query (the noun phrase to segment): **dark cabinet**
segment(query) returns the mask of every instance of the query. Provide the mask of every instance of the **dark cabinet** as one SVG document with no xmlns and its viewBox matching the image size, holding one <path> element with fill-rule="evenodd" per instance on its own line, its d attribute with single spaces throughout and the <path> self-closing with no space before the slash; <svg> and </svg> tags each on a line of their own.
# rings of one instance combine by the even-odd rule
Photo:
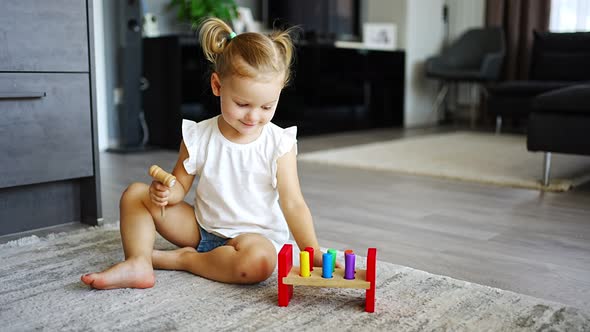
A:
<svg viewBox="0 0 590 332">
<path fill-rule="evenodd" d="M 148 145 L 178 150 L 181 139 L 181 124 L 183 118 L 199 121 L 209 118 L 219 113 L 215 98 L 212 94 L 209 82 L 209 64 L 204 58 L 195 38 L 191 37 L 165 36 L 154 38 L 143 38 L 143 75 L 149 86 L 143 91 L 142 102 L 148 129 Z"/>
<path fill-rule="evenodd" d="M 86 1 L 74 0 L 56 0 L 48 1 L 26 0 L 3 0 L 0 15 L 0 71 L 36 71 L 59 72 L 75 71 L 88 72 L 89 64 L 89 44 L 87 18 Z"/>
<path fill-rule="evenodd" d="M 277 111 L 273 122 L 283 127 L 297 125 L 299 136 L 342 131 L 399 126 L 403 124 L 405 53 L 401 51 L 381 51 L 335 47 L 331 45 L 301 44 L 296 47 L 296 56 L 291 84 L 283 90 Z M 150 86 L 143 94 L 143 106 L 149 131 L 149 143 L 155 146 L 177 149 L 181 138 L 181 123 L 183 118 L 199 121 L 220 113 L 217 98 L 212 96 L 209 80 L 209 68 L 195 37 L 166 36 L 143 39 L 143 72 Z"/>
<path fill-rule="evenodd" d="M 298 45 L 293 81 L 283 92 L 274 122 L 282 126 L 297 125 L 301 136 L 341 131 L 361 130 L 375 128 L 403 126 L 405 53 L 401 51 L 383 51 L 349 48 L 339 48 L 331 45 L 313 44 Z"/>
<path fill-rule="evenodd" d="M 101 218 L 95 104 L 93 96 L 94 74 L 92 70 L 92 2 L 73 0 L 40 1 L 26 0 L 9 0 L 3 2 L 0 16 L 0 143 L 0 235 L 78 221 L 96 225 Z"/>
</svg>

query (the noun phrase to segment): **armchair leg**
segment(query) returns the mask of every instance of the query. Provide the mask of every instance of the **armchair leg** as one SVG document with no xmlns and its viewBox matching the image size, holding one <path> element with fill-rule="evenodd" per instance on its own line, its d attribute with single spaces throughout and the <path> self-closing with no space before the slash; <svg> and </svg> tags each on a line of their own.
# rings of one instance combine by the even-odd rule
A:
<svg viewBox="0 0 590 332">
<path fill-rule="evenodd" d="M 471 97 L 470 96 L 471 101 L 470 110 L 470 127 L 474 129 L 477 121 L 479 109 L 478 110 L 479 104 L 479 93 L 478 86 L 476 83 L 472 83 L 470 91 Z"/>
<path fill-rule="evenodd" d="M 551 152 L 545 152 L 544 157 L 543 177 L 543 184 L 544 186 L 548 186 L 550 181 L 550 177 L 551 159 Z"/>
<path fill-rule="evenodd" d="M 443 121 L 445 117 L 444 110 L 442 116 L 440 114 L 440 110 L 441 106 L 445 103 L 446 98 L 449 89 L 448 84 L 444 83 L 443 84 L 435 100 L 434 109 L 434 113 L 437 117 L 437 121 L 443 119 Z"/>
<path fill-rule="evenodd" d="M 502 122 L 502 118 L 499 114 L 497 117 L 496 115 L 496 121 L 495 134 L 500 134 L 501 132 Z"/>
</svg>

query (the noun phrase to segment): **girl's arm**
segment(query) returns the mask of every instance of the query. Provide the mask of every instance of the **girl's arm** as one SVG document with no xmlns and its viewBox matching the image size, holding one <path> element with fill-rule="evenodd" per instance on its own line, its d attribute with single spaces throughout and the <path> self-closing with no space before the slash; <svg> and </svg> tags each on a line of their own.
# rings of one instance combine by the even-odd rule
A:
<svg viewBox="0 0 590 332">
<path fill-rule="evenodd" d="M 190 190 L 195 177 L 195 176 L 187 173 L 184 167 L 183 163 L 185 159 L 189 157 L 188 151 L 183 140 L 181 143 L 178 158 L 172 173 L 176 178 L 176 184 L 170 188 L 170 193 L 168 197 L 167 205 L 173 205 L 183 201 L 185 197 Z"/>
<path fill-rule="evenodd" d="M 295 145 L 292 150 L 278 159 L 277 164 L 277 186 L 279 194 L 280 205 L 290 230 L 300 250 L 304 250 L 307 247 L 313 247 L 316 254 L 314 256 L 314 266 L 321 266 L 322 262 L 322 257 L 315 231 L 311 214 L 309 209 L 304 199 L 301 191 L 298 177 Z"/>
</svg>

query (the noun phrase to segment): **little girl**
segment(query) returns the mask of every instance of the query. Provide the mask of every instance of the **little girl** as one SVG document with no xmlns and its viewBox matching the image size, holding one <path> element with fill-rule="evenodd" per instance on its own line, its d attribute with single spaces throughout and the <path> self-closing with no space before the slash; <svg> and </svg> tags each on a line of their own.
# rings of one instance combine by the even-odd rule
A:
<svg viewBox="0 0 590 332">
<path fill-rule="evenodd" d="M 172 173 L 177 177 L 177 184 L 169 188 L 156 180 L 149 185 L 134 182 L 123 193 L 120 203 L 121 233 L 125 260 L 100 273 L 87 274 L 81 277 L 84 283 L 98 289 L 127 288 L 149 288 L 155 284 L 154 269 L 184 270 L 209 279 L 230 283 L 256 283 L 267 279 L 275 269 L 278 249 L 288 240 L 290 230 L 299 248 L 313 247 L 316 253 L 320 253 L 311 215 L 300 190 L 296 160 L 296 127 L 283 129 L 271 123 L 283 88 L 289 80 L 293 48 L 289 31 L 274 32 L 268 36 L 257 33 L 246 33 L 236 36 L 229 26 L 219 19 L 211 18 L 202 23 L 199 37 L 205 56 L 214 65 L 210 80 L 213 93 L 220 99 L 221 115 L 198 123 L 184 120 L 182 126 L 182 140 L 178 158 Z M 153 250 L 156 231 L 181 249 L 169 251 Z M 199 176 L 194 207 L 183 201 L 196 176 Z M 322 254 L 315 254 L 314 265 L 321 266 Z M 160 208 L 166 206 L 165 217 L 161 215 Z"/>
</svg>

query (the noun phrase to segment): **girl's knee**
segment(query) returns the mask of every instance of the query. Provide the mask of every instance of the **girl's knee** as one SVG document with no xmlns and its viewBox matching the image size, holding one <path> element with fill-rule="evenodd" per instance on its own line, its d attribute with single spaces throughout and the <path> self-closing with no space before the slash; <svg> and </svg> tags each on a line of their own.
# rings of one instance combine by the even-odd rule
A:
<svg viewBox="0 0 590 332">
<path fill-rule="evenodd" d="M 142 197 L 146 194 L 150 187 L 143 183 L 136 182 L 129 185 L 123 192 L 120 201 L 121 206 L 128 203 L 133 203 L 141 201 Z"/>
<path fill-rule="evenodd" d="M 271 252 L 261 249 L 252 250 L 235 265 L 235 273 L 237 278 L 243 283 L 256 283 L 261 282 L 269 278 L 272 274 L 276 266 L 276 258 Z"/>
</svg>

